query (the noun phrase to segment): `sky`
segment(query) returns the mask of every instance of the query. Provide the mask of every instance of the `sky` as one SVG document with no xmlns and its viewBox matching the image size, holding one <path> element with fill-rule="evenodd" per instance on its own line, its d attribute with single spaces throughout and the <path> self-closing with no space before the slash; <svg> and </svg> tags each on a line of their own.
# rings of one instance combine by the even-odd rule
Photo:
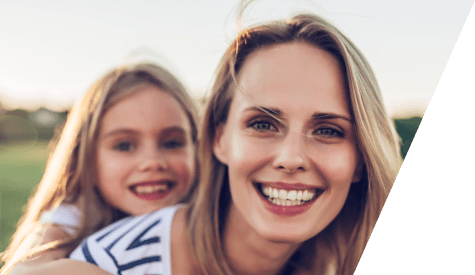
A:
<svg viewBox="0 0 475 275">
<path fill-rule="evenodd" d="M 67 109 L 87 91 L 91 85 L 105 73 L 118 65 L 145 60 L 157 62 L 168 68 L 182 80 L 193 96 L 198 98 L 204 96 L 211 85 L 214 72 L 221 57 L 234 36 L 234 13 L 238 0 L 191 0 L 143 1 L 105 0 L 65 1 L 1 0 L 0 5 L 0 103 L 5 108 L 25 108 L 33 110 L 43 106 L 58 111 Z M 327 18 L 343 31 L 364 53 L 374 70 L 383 94 L 384 101 L 390 115 L 394 117 L 404 117 L 423 114 L 435 89 L 474 0 L 455 0 L 449 1 L 417 0 L 384 1 L 378 0 L 350 0 L 278 1 L 262 0 L 245 15 L 246 24 L 284 17 L 301 10 L 315 12 Z"/>
</svg>

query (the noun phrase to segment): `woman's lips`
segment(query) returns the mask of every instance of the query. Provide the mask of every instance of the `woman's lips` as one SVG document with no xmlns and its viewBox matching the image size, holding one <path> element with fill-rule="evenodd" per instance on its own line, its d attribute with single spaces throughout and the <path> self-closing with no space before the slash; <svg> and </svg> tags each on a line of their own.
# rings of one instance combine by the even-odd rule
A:
<svg viewBox="0 0 475 275">
<path fill-rule="evenodd" d="M 149 200 L 157 200 L 165 198 L 170 192 L 174 185 L 172 181 L 159 181 L 155 182 L 145 182 L 131 185 L 129 188 L 134 195 L 142 199 Z"/>
<path fill-rule="evenodd" d="M 308 210 L 313 203 L 324 191 L 323 189 L 302 184 L 286 184 L 280 183 L 276 184 L 272 184 L 274 187 L 261 183 L 255 184 L 256 188 L 265 202 L 265 205 L 268 210 L 279 215 L 298 215 Z M 281 187 L 285 188 L 276 188 L 276 186 Z"/>
</svg>

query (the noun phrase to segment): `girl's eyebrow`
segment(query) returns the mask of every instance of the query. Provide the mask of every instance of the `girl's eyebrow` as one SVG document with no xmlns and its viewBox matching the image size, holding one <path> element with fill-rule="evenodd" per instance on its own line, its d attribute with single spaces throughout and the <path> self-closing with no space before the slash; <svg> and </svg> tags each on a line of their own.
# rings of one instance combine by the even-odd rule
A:
<svg viewBox="0 0 475 275">
<path fill-rule="evenodd" d="M 116 135 L 121 134 L 137 135 L 140 134 L 140 131 L 129 128 L 118 128 L 106 133 L 105 134 L 101 136 L 101 138 L 105 138 Z M 172 132 L 178 132 L 184 134 L 188 133 L 187 132 L 186 130 L 179 126 L 171 126 L 161 130 L 161 135 Z"/>
<path fill-rule="evenodd" d="M 172 126 L 167 128 L 166 128 L 160 131 L 160 136 L 162 136 L 166 134 L 175 133 L 184 134 L 182 135 L 187 135 L 187 131 L 183 128 L 179 126 Z"/>
<path fill-rule="evenodd" d="M 135 135 L 139 132 L 138 131 L 128 128 L 117 128 L 119 129 L 115 129 L 106 133 L 101 136 L 102 138 L 106 138 L 112 136 L 120 134 L 124 134 Z"/>
</svg>

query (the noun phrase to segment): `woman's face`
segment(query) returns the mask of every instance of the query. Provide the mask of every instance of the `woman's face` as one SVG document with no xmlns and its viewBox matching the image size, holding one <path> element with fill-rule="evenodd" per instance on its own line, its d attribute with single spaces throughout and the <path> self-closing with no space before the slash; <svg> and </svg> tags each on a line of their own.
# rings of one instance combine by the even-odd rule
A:
<svg viewBox="0 0 475 275">
<path fill-rule="evenodd" d="M 133 215 L 138 215 L 150 212 L 177 203 L 186 193 L 190 186 L 195 174 L 194 144 L 191 137 L 191 126 L 187 116 L 180 104 L 169 94 L 153 86 L 149 86 L 120 101 L 109 109 L 102 118 L 97 145 L 98 187 L 106 202 L 126 213 Z"/>
<path fill-rule="evenodd" d="M 269 240 L 281 242 L 300 243 L 318 234 L 335 218 L 344 205 L 351 184 L 360 180 L 362 171 L 359 153 L 356 145 L 351 113 L 346 95 L 344 77 L 335 58 L 327 52 L 305 43 L 289 43 L 258 50 L 248 56 L 238 76 L 238 88 L 231 104 L 227 121 L 218 128 L 213 148 L 214 153 L 220 161 L 228 166 L 230 188 L 232 196 L 231 211 L 236 211 L 252 229 Z"/>
</svg>

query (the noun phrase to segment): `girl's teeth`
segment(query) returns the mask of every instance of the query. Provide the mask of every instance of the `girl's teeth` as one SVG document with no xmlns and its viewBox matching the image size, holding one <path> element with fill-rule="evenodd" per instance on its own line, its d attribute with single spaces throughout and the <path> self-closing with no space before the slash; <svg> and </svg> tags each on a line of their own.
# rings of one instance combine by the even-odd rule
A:
<svg viewBox="0 0 475 275">
<path fill-rule="evenodd" d="M 290 190 L 290 191 L 283 189 L 279 189 L 268 186 L 261 185 L 261 190 L 263 194 L 267 197 L 270 202 L 277 205 L 288 206 L 299 205 L 305 202 L 309 201 L 313 199 L 315 195 L 315 190 Z"/>
<path fill-rule="evenodd" d="M 156 192 L 163 192 L 168 190 L 169 189 L 168 185 L 164 184 L 160 184 L 158 185 L 154 185 L 136 186 L 135 188 L 135 192 L 139 194 L 146 194 Z"/>
</svg>

